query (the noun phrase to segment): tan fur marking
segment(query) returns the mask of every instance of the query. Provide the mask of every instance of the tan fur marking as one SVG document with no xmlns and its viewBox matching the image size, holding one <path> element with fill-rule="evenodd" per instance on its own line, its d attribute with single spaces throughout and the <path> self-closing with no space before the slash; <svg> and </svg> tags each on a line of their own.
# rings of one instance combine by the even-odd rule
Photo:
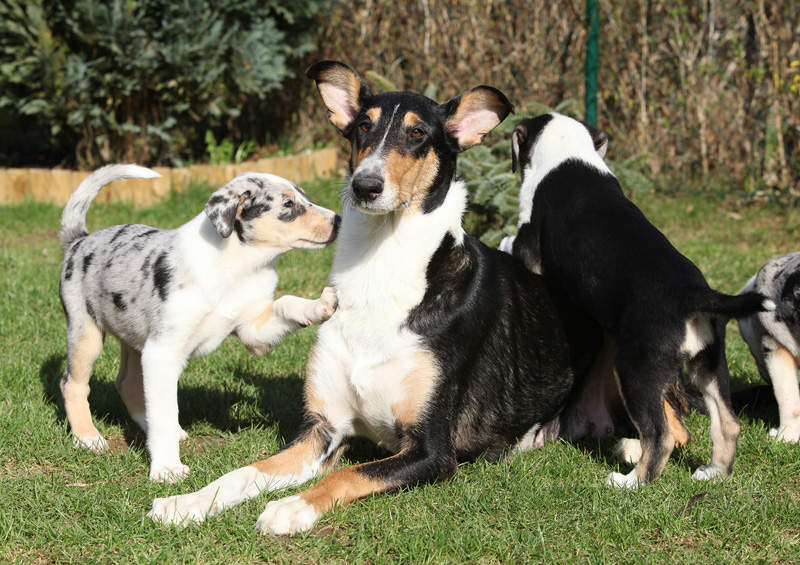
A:
<svg viewBox="0 0 800 565">
<path fill-rule="evenodd" d="M 779 346 L 773 353 L 773 355 L 780 357 L 781 361 L 789 367 L 796 371 L 797 368 L 797 362 L 793 355 L 789 351 L 789 350 L 782 346 Z"/>
<path fill-rule="evenodd" d="M 404 117 L 403 120 L 405 127 L 410 127 L 420 122 L 421 120 L 417 114 L 413 112 L 407 112 Z"/>
<path fill-rule="evenodd" d="M 474 136 L 464 139 L 460 144 L 462 149 L 481 143 L 484 135 L 490 131 L 500 122 L 499 115 L 503 114 L 505 110 L 502 104 L 495 96 L 484 90 L 479 90 L 467 92 L 462 97 L 456 111 L 445 124 L 446 129 L 451 131 L 457 129 L 458 125 L 462 122 L 467 114 L 481 108 L 488 109 L 495 112 L 498 116 L 497 120 L 489 124 L 481 131 L 477 132 Z"/>
<path fill-rule="evenodd" d="M 372 149 L 371 147 L 365 147 L 361 149 L 357 152 L 357 157 L 353 167 L 355 169 L 357 169 L 360 163 L 371 153 Z"/>
<path fill-rule="evenodd" d="M 280 248 L 302 246 L 303 243 L 310 242 L 322 243 L 329 240 L 333 231 L 333 225 L 330 218 L 321 208 L 314 206 L 308 206 L 305 213 L 298 216 L 291 222 L 285 222 L 278 219 L 275 215 L 268 213 L 250 222 L 251 230 L 255 237 L 251 244 L 255 246 L 259 246 Z"/>
<path fill-rule="evenodd" d="M 437 363 L 429 352 L 415 354 L 416 366 L 402 378 L 402 382 L 405 392 L 404 397 L 391 405 L 391 411 L 397 423 L 404 428 L 412 426 L 416 421 L 432 391 L 440 372 Z"/>
<path fill-rule="evenodd" d="M 84 324 L 84 332 L 80 339 L 73 345 L 68 353 L 68 361 L 67 374 L 61 383 L 61 388 L 65 409 L 72 433 L 79 437 L 86 437 L 100 435 L 93 424 L 88 401 L 88 396 L 90 391 L 89 382 L 93 365 L 102 348 L 103 342 L 103 335 L 100 329 L 93 323 L 87 320 Z"/>
<path fill-rule="evenodd" d="M 324 414 L 326 404 L 324 398 L 317 392 L 313 377 L 316 373 L 316 362 L 317 358 L 315 349 L 313 349 L 307 364 L 306 378 L 304 382 L 304 401 L 306 412 L 314 414 Z"/>
<path fill-rule="evenodd" d="M 267 305 L 257 317 L 253 320 L 252 324 L 256 329 L 260 329 L 273 317 L 274 311 L 274 302 L 270 301 Z"/>
<path fill-rule="evenodd" d="M 668 401 L 664 398 L 664 407 L 667 423 L 671 433 L 674 438 L 676 447 L 688 444 L 690 437 L 688 429 L 684 425 L 680 416 Z"/>
<path fill-rule="evenodd" d="M 138 351 L 123 343 L 121 345 L 120 369 L 115 384 L 118 391 L 130 415 L 131 414 L 144 414 L 145 410 L 145 405 L 143 385 L 143 376 L 141 364 L 141 355 Z"/>
<path fill-rule="evenodd" d="M 381 107 L 374 107 L 366 110 L 365 114 L 369 117 L 373 124 L 379 121 L 381 114 Z"/>
<path fill-rule="evenodd" d="M 362 498 L 371 494 L 385 492 L 391 488 L 391 484 L 382 480 L 371 478 L 359 471 L 360 465 L 334 471 L 314 486 L 298 494 L 302 500 L 313 507 L 320 514 L 330 511 L 335 504 L 345 505 L 357 499 Z"/>
<path fill-rule="evenodd" d="M 411 214 L 417 212 L 429 191 L 438 171 L 439 161 L 432 147 L 421 160 L 408 155 L 403 155 L 393 150 L 387 156 L 385 168 L 385 180 L 388 188 L 397 192 L 397 207 L 406 207 Z"/>
<path fill-rule="evenodd" d="M 262 473 L 274 476 L 283 476 L 300 474 L 304 465 L 310 465 L 319 454 L 318 439 L 314 434 L 309 434 L 300 441 L 287 448 L 272 455 L 266 459 L 251 464 L 250 466 Z"/>
</svg>

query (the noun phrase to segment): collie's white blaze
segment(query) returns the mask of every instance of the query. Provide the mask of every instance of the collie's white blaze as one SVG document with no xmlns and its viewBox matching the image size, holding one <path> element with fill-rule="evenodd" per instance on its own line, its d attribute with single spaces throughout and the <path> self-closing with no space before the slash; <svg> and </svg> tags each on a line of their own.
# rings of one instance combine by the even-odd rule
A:
<svg viewBox="0 0 800 565">
<path fill-rule="evenodd" d="M 531 149 L 530 161 L 524 169 L 524 181 L 520 191 L 520 210 L 518 226 L 529 223 L 531 218 L 534 194 L 539 185 L 547 174 L 566 160 L 571 159 L 579 160 L 603 173 L 612 174 L 610 170 L 596 150 L 590 134 L 584 125 L 569 117 L 553 113 L 552 118 L 542 130 Z"/>
</svg>

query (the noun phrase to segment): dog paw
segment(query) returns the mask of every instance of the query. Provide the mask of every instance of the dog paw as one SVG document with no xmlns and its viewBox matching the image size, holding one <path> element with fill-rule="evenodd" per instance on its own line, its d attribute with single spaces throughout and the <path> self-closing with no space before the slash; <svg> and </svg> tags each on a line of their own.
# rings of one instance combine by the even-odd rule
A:
<svg viewBox="0 0 800 565">
<path fill-rule="evenodd" d="M 635 489 L 643 485 L 633 471 L 631 473 L 625 474 L 613 472 L 608 475 L 605 481 L 606 486 L 617 488 L 624 488 Z"/>
<path fill-rule="evenodd" d="M 164 498 L 157 498 L 153 500 L 151 509 L 147 516 L 155 522 L 167 525 L 185 526 L 196 523 L 202 523 L 206 516 L 213 514 L 213 501 L 198 493 L 172 496 Z"/>
<path fill-rule="evenodd" d="M 269 502 L 256 522 L 255 529 L 262 533 L 269 533 L 277 535 L 292 535 L 310 530 L 321 516 L 312 505 L 305 502 L 300 496 L 295 495 Z"/>
<path fill-rule="evenodd" d="M 149 475 L 150 480 L 157 482 L 162 482 L 172 484 L 177 483 L 188 475 L 190 470 L 188 466 L 181 464 L 177 464 L 179 465 L 151 467 Z"/>
<path fill-rule="evenodd" d="M 800 425 L 791 425 L 780 428 L 772 428 L 769 433 L 770 437 L 774 438 L 778 441 L 789 443 L 800 443 Z"/>
<path fill-rule="evenodd" d="M 707 481 L 719 477 L 725 476 L 727 473 L 723 469 L 716 465 L 712 464 L 704 465 L 697 468 L 692 475 L 692 480 L 700 480 Z"/>
<path fill-rule="evenodd" d="M 188 440 L 188 435 L 186 431 L 179 427 L 179 441 L 182 442 Z"/>
<path fill-rule="evenodd" d="M 313 304 L 313 315 L 309 319 L 309 323 L 319 323 L 328 320 L 334 313 L 338 305 L 338 299 L 334 289 L 331 287 L 325 287 L 322 292 L 320 298 Z"/>
<path fill-rule="evenodd" d="M 631 438 L 623 438 L 618 442 L 614 452 L 615 457 L 621 462 L 628 465 L 637 465 L 642 456 L 642 450 L 640 440 Z"/>
<path fill-rule="evenodd" d="M 98 434 L 98 435 L 80 437 L 76 436 L 73 437 L 73 445 L 78 448 L 84 448 L 94 452 L 100 452 L 104 451 L 109 447 L 103 436 Z"/>
</svg>

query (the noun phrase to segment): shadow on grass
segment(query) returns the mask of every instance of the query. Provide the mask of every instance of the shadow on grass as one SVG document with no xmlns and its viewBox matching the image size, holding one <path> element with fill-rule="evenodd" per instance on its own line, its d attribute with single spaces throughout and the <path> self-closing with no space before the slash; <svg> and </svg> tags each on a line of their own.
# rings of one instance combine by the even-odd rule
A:
<svg viewBox="0 0 800 565">
<path fill-rule="evenodd" d="M 287 442 L 295 437 L 302 421 L 302 397 L 303 381 L 296 375 L 269 375 L 249 373 L 237 368 L 232 372 L 236 380 L 242 380 L 254 385 L 258 390 L 256 399 L 240 390 L 227 388 L 179 385 L 178 399 L 181 425 L 187 428 L 198 422 L 206 423 L 222 432 L 233 432 L 253 426 L 266 426 L 277 424 L 280 436 Z M 132 446 L 144 448 L 144 434 L 130 418 L 113 382 L 97 380 L 93 378 L 90 382 L 91 389 L 89 400 L 92 417 L 123 428 L 126 442 Z M 63 422 L 67 421 L 59 385 L 64 370 L 65 358 L 64 354 L 55 354 L 46 359 L 40 368 L 39 374 L 45 402 L 53 407 L 56 418 Z"/>
</svg>

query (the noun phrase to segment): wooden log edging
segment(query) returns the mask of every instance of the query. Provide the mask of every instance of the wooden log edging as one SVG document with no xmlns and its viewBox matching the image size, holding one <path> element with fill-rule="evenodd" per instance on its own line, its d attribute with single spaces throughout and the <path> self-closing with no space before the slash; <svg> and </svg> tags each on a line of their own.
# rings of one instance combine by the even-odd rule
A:
<svg viewBox="0 0 800 565">
<path fill-rule="evenodd" d="M 246 172 L 264 172 L 279 175 L 299 184 L 321 177 L 336 175 L 338 155 L 337 148 L 327 148 L 290 156 L 269 158 L 232 165 L 217 166 L 209 165 L 195 165 L 183 168 L 153 167 L 162 177 L 153 179 L 129 179 L 116 181 L 100 192 L 96 200 L 105 203 L 121 201 L 131 203 L 136 207 L 145 207 L 167 199 L 171 191 L 184 192 L 190 182 L 207 182 L 213 187 L 222 186 L 237 175 Z M 73 191 L 91 171 L 74 171 L 62 169 L 35 169 L 0 169 L 0 205 L 12 204 L 30 200 L 64 206 Z"/>
</svg>

